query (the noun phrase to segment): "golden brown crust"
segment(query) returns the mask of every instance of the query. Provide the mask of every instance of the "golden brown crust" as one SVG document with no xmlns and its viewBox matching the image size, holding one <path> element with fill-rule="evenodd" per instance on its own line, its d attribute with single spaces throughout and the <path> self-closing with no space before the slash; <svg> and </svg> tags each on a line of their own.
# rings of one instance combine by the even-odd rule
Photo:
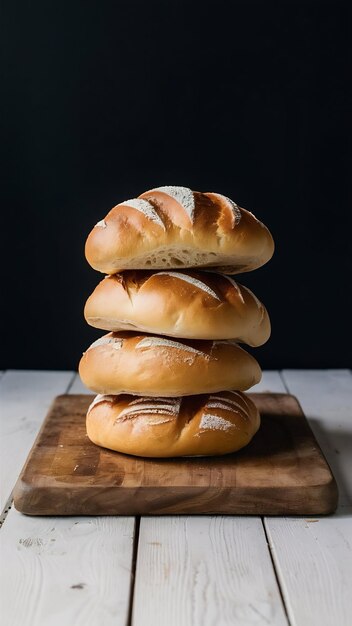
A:
<svg viewBox="0 0 352 626">
<path fill-rule="evenodd" d="M 270 319 L 264 306 L 250 290 L 234 282 L 232 278 L 211 272 L 191 271 L 162 271 L 158 272 L 126 270 L 125 272 L 107 277 L 101 281 L 87 301 L 85 308 L 85 320 L 93 327 L 111 331 L 132 330 L 193 339 L 233 339 L 251 346 L 258 346 L 264 344 L 270 336 Z"/>
<path fill-rule="evenodd" d="M 248 444 L 260 426 L 260 416 L 253 402 L 241 392 L 222 392 L 211 395 L 190 396 L 182 398 L 155 398 L 145 397 L 137 398 L 129 395 L 107 396 L 98 396 L 92 404 L 87 414 L 87 435 L 93 443 L 123 453 L 148 457 L 169 457 L 202 455 L 206 456 L 227 454 L 236 451 Z"/>
<path fill-rule="evenodd" d="M 229 199 L 220 194 L 195 192 L 183 187 L 162 187 L 143 193 L 139 198 L 126 201 L 114 207 L 93 229 L 89 235 L 86 244 L 86 258 L 93 268 L 103 273 L 112 274 L 125 269 L 152 269 L 202 267 L 207 267 L 234 274 L 253 270 L 265 264 L 272 256 L 274 249 L 273 239 L 268 229 L 248 211 L 239 207 Z"/>
<path fill-rule="evenodd" d="M 247 390 L 261 379 L 261 370 L 256 360 L 234 342 L 224 340 L 213 341 L 170 339 L 153 335 L 124 332 L 107 334 L 95 343 L 84 353 L 79 366 L 79 372 L 84 384 L 97 393 L 108 394 L 130 393 L 135 395 L 160 396 L 180 396 L 216 392 L 223 390 Z"/>
</svg>

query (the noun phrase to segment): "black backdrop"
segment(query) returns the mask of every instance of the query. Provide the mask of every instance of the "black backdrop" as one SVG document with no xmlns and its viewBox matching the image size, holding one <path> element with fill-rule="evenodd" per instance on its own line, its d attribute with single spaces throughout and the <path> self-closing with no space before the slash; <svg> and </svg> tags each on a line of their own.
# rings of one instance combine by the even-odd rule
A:
<svg viewBox="0 0 352 626">
<path fill-rule="evenodd" d="M 100 333 L 86 326 L 82 316 L 84 301 L 100 278 L 84 260 L 84 241 L 92 225 L 113 205 L 157 185 L 179 184 L 196 189 L 222 192 L 258 215 L 271 228 L 277 244 L 275 258 L 264 268 L 240 277 L 266 303 L 272 318 L 273 333 L 269 344 L 255 352 L 263 367 L 347 367 L 350 363 L 351 280 L 348 271 L 351 229 L 349 201 L 348 120 L 350 116 L 347 88 L 350 83 L 348 47 L 350 32 L 347 2 L 217 2 L 183 0 L 89 2 L 8 2 L 1 18 L 5 68 L 2 84 L 4 155 L 1 171 L 3 203 L 2 232 L 2 331 L 0 367 L 74 369 L 82 351 Z"/>
</svg>

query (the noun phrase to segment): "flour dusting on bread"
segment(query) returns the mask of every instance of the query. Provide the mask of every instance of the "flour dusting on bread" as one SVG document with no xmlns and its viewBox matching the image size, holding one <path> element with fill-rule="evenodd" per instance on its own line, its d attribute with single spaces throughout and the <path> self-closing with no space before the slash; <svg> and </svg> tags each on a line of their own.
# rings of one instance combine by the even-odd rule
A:
<svg viewBox="0 0 352 626">
<path fill-rule="evenodd" d="M 216 293 L 207 285 L 203 282 L 189 275 L 180 272 L 166 271 L 162 271 L 157 273 L 157 275 L 166 275 L 177 278 L 194 286 L 200 289 L 206 293 L 219 301 L 221 300 Z"/>
<path fill-rule="evenodd" d="M 207 402 L 206 408 L 218 408 L 220 409 L 229 411 L 239 413 L 239 411 L 232 408 L 234 407 L 227 404 L 224 403 L 226 402 L 215 401 L 211 401 L 213 402 Z"/>
<path fill-rule="evenodd" d="M 109 344 L 113 344 L 112 347 L 116 350 L 122 348 L 123 343 L 123 339 L 114 337 L 112 336 L 105 336 L 100 338 L 94 342 L 89 346 L 88 350 L 95 348 L 102 345 Z"/>
<path fill-rule="evenodd" d="M 235 407 L 240 410 L 243 411 L 243 406 L 234 400 L 230 399 L 226 397 L 222 396 L 211 395 L 208 399 L 212 402 L 217 402 L 226 403 L 226 409 L 234 411 L 233 407 Z M 209 402 L 206 406 L 210 406 Z M 235 412 L 239 412 L 236 409 Z"/>
<path fill-rule="evenodd" d="M 156 346 L 160 347 L 174 348 L 185 351 L 200 355 L 209 359 L 209 355 L 186 344 L 159 337 L 146 337 L 139 342 L 136 346 L 136 349 L 145 348 L 155 347 Z"/>
<path fill-rule="evenodd" d="M 210 430 L 228 430 L 235 427 L 231 422 L 217 415 L 212 414 L 208 413 L 203 414 L 199 425 L 200 433 L 201 435 L 201 431 Z"/>
<path fill-rule="evenodd" d="M 133 407 L 126 407 L 119 415 L 118 419 L 127 416 L 134 417 L 138 415 L 151 414 L 159 414 L 175 416 L 177 414 L 175 410 L 166 405 L 155 405 L 152 404 L 148 405 L 136 405 Z"/>
<path fill-rule="evenodd" d="M 103 394 L 98 394 L 94 399 L 90 405 L 87 411 L 87 416 L 89 413 L 93 408 L 95 406 L 100 403 L 104 402 L 108 402 L 113 403 L 116 396 Z"/>
<path fill-rule="evenodd" d="M 133 208 L 142 213 L 146 217 L 157 224 L 165 231 L 165 226 L 160 217 L 156 211 L 153 205 L 148 201 L 143 199 L 138 198 L 136 199 L 132 199 L 122 202 L 117 206 L 128 206 Z"/>
<path fill-rule="evenodd" d="M 101 220 L 95 224 L 95 227 L 97 227 L 105 229 L 107 226 L 107 224 L 103 218 L 102 220 Z"/>
<path fill-rule="evenodd" d="M 175 397 L 166 398 L 168 397 L 162 397 L 156 398 L 148 396 L 143 396 L 145 397 L 139 397 L 129 402 L 129 406 L 133 406 L 131 405 L 146 403 L 146 404 L 151 402 L 151 400 L 154 405 L 157 403 L 168 403 L 168 406 L 179 405 L 181 404 L 181 399 L 183 398 Z"/>
<path fill-rule="evenodd" d="M 223 274 L 222 276 L 232 284 L 236 290 L 239 296 L 242 303 L 244 304 L 244 298 L 243 298 L 241 290 L 239 286 L 235 281 L 235 280 L 228 276 Z"/>
<path fill-rule="evenodd" d="M 231 212 L 232 222 L 232 228 L 239 224 L 240 221 L 242 216 L 241 211 L 238 205 L 228 197 L 218 193 L 213 193 L 214 195 L 219 198 L 225 201 L 227 206 Z"/>
<path fill-rule="evenodd" d="M 190 220 L 193 225 L 194 220 L 194 216 L 195 204 L 194 195 L 192 190 L 188 188 L 180 186 L 163 186 L 150 190 L 153 191 L 159 191 L 168 195 L 178 202 L 183 208 L 187 214 Z"/>
</svg>

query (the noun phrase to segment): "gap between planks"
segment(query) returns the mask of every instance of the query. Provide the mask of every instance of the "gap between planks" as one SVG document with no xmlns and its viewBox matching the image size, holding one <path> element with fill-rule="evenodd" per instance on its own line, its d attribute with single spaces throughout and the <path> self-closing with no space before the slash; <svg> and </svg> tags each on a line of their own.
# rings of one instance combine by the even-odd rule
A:
<svg viewBox="0 0 352 626">
<path fill-rule="evenodd" d="M 128 614 L 126 624 L 126 626 L 132 626 L 133 605 L 135 584 L 138 553 L 139 543 L 140 529 L 140 525 L 141 517 L 136 515 L 135 520 L 134 534 L 133 541 L 132 561 L 131 566 L 131 581 L 129 597 L 128 610 Z"/>
</svg>

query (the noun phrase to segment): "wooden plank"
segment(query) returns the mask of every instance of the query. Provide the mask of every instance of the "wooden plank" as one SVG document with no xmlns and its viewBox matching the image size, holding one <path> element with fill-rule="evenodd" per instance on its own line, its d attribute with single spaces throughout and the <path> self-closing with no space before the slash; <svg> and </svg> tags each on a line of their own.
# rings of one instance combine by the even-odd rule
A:
<svg viewBox="0 0 352 626">
<path fill-rule="evenodd" d="M 84 395 L 65 395 L 57 398 L 14 490 L 15 505 L 18 510 L 33 515 L 73 514 L 106 515 L 122 514 L 209 513 L 271 514 L 296 513 L 313 514 L 330 512 L 336 508 L 336 486 L 308 425 L 295 399 L 287 394 L 252 394 L 252 398 L 257 405 L 262 417 L 262 425 L 252 442 L 238 453 L 215 457 L 149 459 L 116 453 L 92 444 L 86 436 L 85 416 L 91 397 Z"/>
<path fill-rule="evenodd" d="M 349 591 L 352 577 L 352 549 L 351 545 L 352 527 L 352 507 L 344 507 L 342 513 L 326 518 L 266 518 L 265 524 L 280 584 L 288 613 L 292 626 L 330 626 L 334 625 L 347 626 L 351 625 L 352 605 L 352 595 Z"/>
<path fill-rule="evenodd" d="M 286 619 L 267 546 L 260 518 L 213 517 L 170 517 L 141 519 L 133 611 L 133 626 L 180 626 L 204 626 L 217 624 L 233 626 L 246 624 L 265 625 L 287 625 Z"/>
<path fill-rule="evenodd" d="M 291 392 L 297 395 L 339 481 L 343 496 L 338 514 L 326 518 L 316 517 L 265 518 L 265 526 L 285 604 L 292 626 L 330 626 L 334 624 L 345 626 L 350 624 L 352 609 L 352 594 L 347 592 L 352 576 L 351 530 L 352 526 L 352 509 L 346 502 L 349 493 L 344 490 L 347 481 L 350 464 L 348 456 L 351 444 L 352 427 L 351 420 L 351 382 L 350 373 L 346 371 L 291 371 L 284 372 L 285 381 Z"/>
<path fill-rule="evenodd" d="M 283 376 L 291 392 L 297 396 L 309 420 L 312 429 L 332 469 L 338 484 L 340 496 L 340 504 L 352 505 L 352 457 L 351 453 L 352 439 L 352 377 L 349 370 L 332 370 L 320 371 L 314 370 L 308 371 L 284 370 Z"/>
<path fill-rule="evenodd" d="M 127 621 L 133 549 L 134 518 L 27 518 L 12 508 L 0 534 L 0 547 L 3 566 L 0 571 L 2 606 L 1 610 L 2 624 L 9 626 L 77 626 L 82 624 L 112 626 L 124 626 Z"/>
<path fill-rule="evenodd" d="M 91 518 L 37 518 L 24 516 L 12 508 L 0 533 L 2 562 L 6 564 L 1 571 L 2 616 L 4 623 L 15 626 L 53 626 L 87 624 L 101 624 L 105 626 L 126 625 L 129 612 L 131 576 L 133 561 L 133 548 L 135 520 L 131 517 Z M 22 386 L 27 389 L 26 381 L 23 373 Z M 32 397 L 28 388 L 28 398 Z"/>
<path fill-rule="evenodd" d="M 73 372 L 11 371 L 7 371 L 0 381 L 0 472 L 1 476 L 0 497 L 0 512 L 9 500 L 13 488 L 31 446 L 54 396 L 64 392 L 67 388 L 73 376 Z"/>
</svg>

